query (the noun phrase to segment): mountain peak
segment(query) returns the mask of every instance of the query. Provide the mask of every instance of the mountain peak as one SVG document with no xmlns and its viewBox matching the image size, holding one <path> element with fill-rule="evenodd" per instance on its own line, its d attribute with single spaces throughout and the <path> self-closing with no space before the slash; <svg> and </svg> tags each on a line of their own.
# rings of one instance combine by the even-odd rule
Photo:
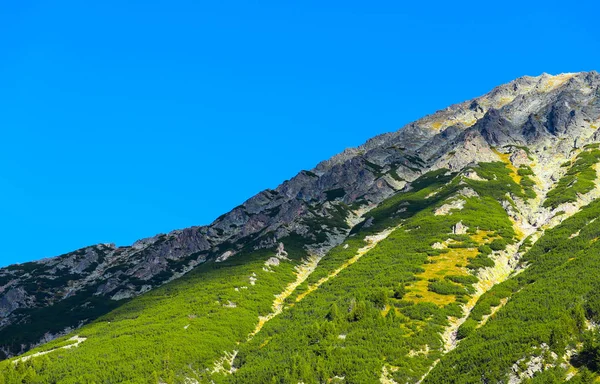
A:
<svg viewBox="0 0 600 384">
<path fill-rule="evenodd" d="M 600 158 L 600 75 L 593 71 L 519 78 L 478 97 L 435 112 L 397 130 L 374 137 L 358 148 L 350 148 L 281 184 L 276 189 L 263 191 L 206 226 L 188 228 L 140 240 L 125 248 L 103 243 L 51 259 L 0 269 L 0 349 L 7 358 L 57 338 L 42 354 L 57 356 L 46 376 L 58 381 L 73 371 L 86 375 L 75 363 L 79 355 L 62 349 L 69 347 L 103 367 L 112 364 L 108 374 L 86 365 L 95 375 L 106 375 L 106 382 L 130 381 L 155 371 L 159 381 L 176 374 L 180 381 L 264 382 L 274 375 L 289 378 L 289 382 L 332 382 L 346 379 L 350 382 L 439 382 L 456 365 L 465 370 L 463 381 L 516 382 L 527 377 L 528 359 L 547 359 L 546 366 L 560 367 L 568 344 L 577 349 L 584 339 L 564 336 L 585 330 L 569 320 L 546 329 L 554 313 L 576 310 L 568 306 L 591 295 L 598 288 L 587 269 L 598 266 L 584 254 L 597 254 L 598 225 L 593 223 L 600 210 L 597 168 Z M 508 340 L 486 325 L 494 311 L 504 307 L 522 329 L 536 316 L 546 316 L 542 326 L 527 329 L 534 336 Z M 131 368 L 123 351 L 153 354 L 141 344 L 128 344 L 132 326 L 166 355 Z M 503 345 L 514 345 L 518 352 L 493 355 L 470 355 L 462 346 L 471 343 L 487 351 L 485 342 L 468 336 L 480 332 L 490 340 L 501 336 Z M 564 301 L 548 278 L 574 283 L 578 274 L 588 278 L 576 295 Z M 534 291 L 546 300 L 530 315 L 522 299 Z M 469 358 L 453 361 L 454 349 Z M 474 360 L 487 369 L 464 366 Z M 593 317 L 577 324 L 592 324 L 600 319 Z M 15 360 L 16 366 L 30 359 L 26 356 Z M 580 307 L 577 316 L 592 316 L 586 312 Z"/>
</svg>

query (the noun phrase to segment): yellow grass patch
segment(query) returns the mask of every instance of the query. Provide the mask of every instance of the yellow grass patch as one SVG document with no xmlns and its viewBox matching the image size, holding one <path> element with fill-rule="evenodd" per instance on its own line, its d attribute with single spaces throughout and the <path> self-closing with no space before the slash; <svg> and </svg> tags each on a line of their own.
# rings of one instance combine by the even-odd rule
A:
<svg viewBox="0 0 600 384">
<path fill-rule="evenodd" d="M 515 237 L 519 240 L 523 239 L 525 237 L 525 233 L 522 231 L 521 227 L 517 221 L 512 217 L 509 217 L 510 222 L 511 221 L 514 233 L 515 233 Z"/>
<path fill-rule="evenodd" d="M 474 125 L 478 120 L 476 119 L 472 119 L 470 120 L 465 120 L 461 122 L 467 127 L 470 127 Z"/>
<path fill-rule="evenodd" d="M 567 74 L 562 74 L 554 76 L 551 76 L 543 85 L 543 89 L 544 91 L 548 91 L 553 89 L 559 86 L 574 76 L 574 74 L 570 73 L 565 73 Z"/>
<path fill-rule="evenodd" d="M 470 127 L 476 123 L 478 119 L 472 118 L 468 120 L 466 119 L 460 119 L 454 120 L 456 119 L 446 120 L 436 121 L 432 123 L 430 125 L 432 129 L 439 130 L 446 128 L 452 125 L 461 124 L 462 124 L 466 127 Z"/>
<path fill-rule="evenodd" d="M 499 157 L 502 162 L 506 164 L 507 168 L 511 171 L 511 178 L 519 185 L 522 178 L 519 174 L 518 176 L 518 171 L 516 167 L 514 166 L 510 160 L 510 154 L 506 154 L 498 151 L 496 149 L 492 149 L 495 154 Z"/>
<path fill-rule="evenodd" d="M 425 322 L 416 320 L 411 320 L 411 321 L 403 323 L 400 324 L 400 327 L 406 332 L 401 337 L 408 338 L 415 336 L 417 333 L 422 331 L 425 326 Z M 400 313 L 400 316 L 404 316 L 398 310 L 395 312 Z"/>
<path fill-rule="evenodd" d="M 514 100 L 514 98 L 512 97 L 501 97 L 498 103 L 497 108 L 500 108 L 506 105 Z"/>
<path fill-rule="evenodd" d="M 388 304 L 386 304 L 385 308 L 381 311 L 381 314 L 384 318 L 386 316 L 392 307 Z"/>
<path fill-rule="evenodd" d="M 457 298 L 453 295 L 442 295 L 428 290 L 429 280 L 435 278 L 442 280 L 446 275 L 469 275 L 468 271 L 465 266 L 468 262 L 468 259 L 476 256 L 478 252 L 477 248 L 448 248 L 448 252 L 435 256 L 429 257 L 430 263 L 424 265 L 424 272 L 415 276 L 419 279 L 408 287 L 410 291 L 405 295 L 405 299 L 416 303 L 423 302 L 430 302 L 442 306 L 454 302 Z M 486 231 L 479 231 L 470 238 L 479 245 L 490 242 L 493 239 L 486 237 L 492 232 Z"/>
</svg>

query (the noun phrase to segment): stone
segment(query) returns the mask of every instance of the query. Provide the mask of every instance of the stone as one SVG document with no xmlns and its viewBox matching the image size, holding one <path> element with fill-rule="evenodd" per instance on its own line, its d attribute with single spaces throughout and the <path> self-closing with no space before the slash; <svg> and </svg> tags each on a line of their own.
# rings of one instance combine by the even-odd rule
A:
<svg viewBox="0 0 600 384">
<path fill-rule="evenodd" d="M 458 235 L 462 235 L 467 233 L 468 227 L 462 224 L 462 221 L 459 221 L 453 228 L 453 234 Z"/>
</svg>

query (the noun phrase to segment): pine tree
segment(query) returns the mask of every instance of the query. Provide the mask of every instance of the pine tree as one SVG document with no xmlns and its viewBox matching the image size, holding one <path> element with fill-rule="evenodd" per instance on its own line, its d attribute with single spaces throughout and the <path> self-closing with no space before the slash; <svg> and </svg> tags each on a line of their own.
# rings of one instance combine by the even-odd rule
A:
<svg viewBox="0 0 600 384">
<path fill-rule="evenodd" d="M 329 321 L 335 321 L 341 318 L 340 314 L 339 309 L 336 303 L 333 303 L 330 308 L 328 313 L 327 316 L 326 316 Z"/>
</svg>

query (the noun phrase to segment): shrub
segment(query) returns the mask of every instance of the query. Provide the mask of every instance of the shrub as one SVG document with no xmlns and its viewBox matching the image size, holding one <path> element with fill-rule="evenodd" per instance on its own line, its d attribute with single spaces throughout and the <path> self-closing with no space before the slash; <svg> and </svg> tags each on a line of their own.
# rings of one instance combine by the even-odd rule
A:
<svg viewBox="0 0 600 384">
<path fill-rule="evenodd" d="M 463 339 L 468 336 L 475 331 L 476 328 L 478 323 L 474 320 L 472 319 L 468 319 L 458 328 L 457 333 L 457 337 L 459 340 Z"/>
</svg>

